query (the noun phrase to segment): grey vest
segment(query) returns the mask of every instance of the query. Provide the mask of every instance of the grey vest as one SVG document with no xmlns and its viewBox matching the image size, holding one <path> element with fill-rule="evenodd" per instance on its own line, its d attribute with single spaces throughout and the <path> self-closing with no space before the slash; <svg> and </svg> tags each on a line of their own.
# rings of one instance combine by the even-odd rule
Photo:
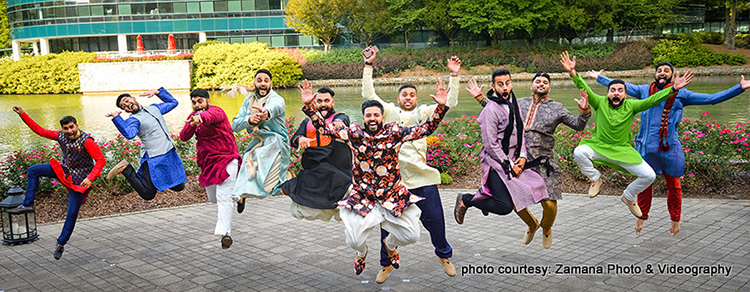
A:
<svg viewBox="0 0 750 292">
<path fill-rule="evenodd" d="M 156 106 L 151 105 L 130 116 L 139 119 L 140 125 L 138 135 L 142 144 L 140 154 L 143 158 L 147 152 L 149 157 L 156 157 L 164 154 L 174 148 L 174 144 L 170 137 L 168 129 L 162 115 Z"/>
</svg>

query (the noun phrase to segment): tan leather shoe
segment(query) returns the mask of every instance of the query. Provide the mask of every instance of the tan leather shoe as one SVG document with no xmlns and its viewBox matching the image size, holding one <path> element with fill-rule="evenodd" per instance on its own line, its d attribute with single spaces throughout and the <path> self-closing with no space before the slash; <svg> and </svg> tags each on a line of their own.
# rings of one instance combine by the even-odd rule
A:
<svg viewBox="0 0 750 292">
<path fill-rule="evenodd" d="M 110 180 L 123 171 L 129 164 L 129 162 L 125 159 L 123 159 L 110 170 L 106 178 L 108 180 Z"/>
<path fill-rule="evenodd" d="M 457 196 L 456 203 L 454 209 L 454 217 L 455 221 L 459 224 L 463 224 L 464 220 L 464 217 L 467 210 L 467 208 L 463 203 L 462 198 L 462 194 L 458 194 Z"/>
<path fill-rule="evenodd" d="M 523 243 L 526 245 L 528 245 L 533 239 L 536 232 L 540 227 L 540 223 L 537 221 L 536 220 L 536 225 L 534 229 L 531 231 L 527 231 L 525 235 L 524 236 Z"/>
<path fill-rule="evenodd" d="M 390 272 L 394 269 L 393 266 L 389 265 L 390 266 L 382 267 L 382 268 L 378 273 L 376 277 L 376 283 L 380 284 L 384 283 L 387 279 L 389 275 Z"/>
<path fill-rule="evenodd" d="M 600 177 L 599 179 L 593 182 L 592 183 L 588 192 L 588 196 L 589 198 L 593 198 L 597 196 L 599 193 L 599 192 L 602 182 Z"/>
<path fill-rule="evenodd" d="M 622 202 L 628 207 L 630 211 L 634 216 L 639 218 L 642 217 L 642 213 L 639 207 L 635 201 L 632 203 L 630 203 L 628 199 L 623 195 L 620 197 Z"/>
<path fill-rule="evenodd" d="M 451 259 L 445 258 L 439 258 L 439 260 L 443 267 L 445 272 L 447 275 L 452 277 L 456 275 L 456 271 L 454 266 L 450 260 Z"/>
<path fill-rule="evenodd" d="M 545 249 L 549 249 L 551 247 L 552 241 L 552 234 L 548 235 L 544 235 L 543 233 L 543 245 Z"/>
</svg>

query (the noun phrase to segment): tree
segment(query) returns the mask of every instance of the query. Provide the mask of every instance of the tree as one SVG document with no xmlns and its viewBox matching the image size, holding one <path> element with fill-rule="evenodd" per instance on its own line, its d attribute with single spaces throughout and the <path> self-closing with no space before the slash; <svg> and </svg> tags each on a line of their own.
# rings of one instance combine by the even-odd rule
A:
<svg viewBox="0 0 750 292">
<path fill-rule="evenodd" d="M 543 29 L 548 28 L 550 23 L 556 15 L 557 7 L 555 2 L 551 0 L 459 0 L 451 2 L 450 6 L 451 8 L 450 15 L 455 17 L 456 21 L 463 27 L 474 33 L 488 32 L 492 38 L 493 44 L 497 42 L 503 33 L 510 33 L 518 31 L 523 31 L 530 35 L 536 28 Z"/>
<path fill-rule="evenodd" d="M 442 35 L 449 40 L 451 46 L 455 45 L 460 27 L 453 16 L 449 15 L 450 7 L 450 1 L 446 0 L 421 0 L 424 10 L 422 19 L 426 27 Z"/>
<path fill-rule="evenodd" d="M 389 10 L 392 16 L 391 21 L 394 30 L 402 31 L 404 35 L 405 47 L 409 49 L 409 41 L 422 26 L 423 13 L 426 10 L 421 1 L 415 0 L 387 0 Z"/>
<path fill-rule="evenodd" d="M 612 6 L 615 0 L 566 0 L 560 3 L 561 8 L 557 19 L 557 24 L 563 34 L 569 42 L 576 36 L 583 45 L 585 39 L 594 34 L 599 33 L 607 29 L 614 29 L 618 28 L 617 24 L 614 20 Z"/>
<path fill-rule="evenodd" d="M 336 39 L 339 33 L 339 24 L 344 21 L 349 5 L 350 0 L 289 0 L 285 10 L 287 14 L 285 18 L 288 26 L 305 35 L 312 35 L 324 44 L 324 50 L 327 54 L 331 45 Z"/>
<path fill-rule="evenodd" d="M 9 30 L 9 25 L 7 16 L 6 11 L 7 11 L 6 0 L 0 0 L 0 48 L 7 48 L 11 46 Z"/>
<path fill-rule="evenodd" d="M 388 34 L 393 31 L 393 24 L 391 20 L 391 16 L 388 9 L 388 4 L 387 0 L 348 0 L 349 4 L 348 8 L 350 12 L 346 20 L 346 25 L 356 37 L 366 45 L 370 45 L 376 40 Z"/>
<path fill-rule="evenodd" d="M 632 0 L 628 1 L 621 1 L 615 2 L 613 7 L 615 22 L 620 28 L 626 30 L 626 41 L 635 29 L 640 29 L 659 27 L 668 23 L 672 22 L 681 18 L 681 16 L 673 12 L 673 9 L 677 7 L 681 1 L 677 0 Z"/>
</svg>

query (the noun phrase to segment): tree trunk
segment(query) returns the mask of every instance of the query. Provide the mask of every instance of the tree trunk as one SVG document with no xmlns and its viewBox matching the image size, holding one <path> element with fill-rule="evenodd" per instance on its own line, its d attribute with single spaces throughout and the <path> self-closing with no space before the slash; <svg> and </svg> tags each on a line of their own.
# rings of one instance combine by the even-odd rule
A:
<svg viewBox="0 0 750 292">
<path fill-rule="evenodd" d="M 730 22 L 730 7 L 725 7 L 725 14 L 724 31 L 723 29 L 724 35 L 724 43 L 725 45 L 729 45 Z"/>
<path fill-rule="evenodd" d="M 738 0 L 732 0 L 731 5 L 731 13 L 729 37 L 728 48 L 730 50 L 736 50 L 735 46 L 736 24 L 736 16 L 737 12 Z"/>
<path fill-rule="evenodd" d="M 330 47 L 330 43 L 324 43 L 324 52 L 326 55 L 329 51 Z"/>
<path fill-rule="evenodd" d="M 611 28 L 607 30 L 606 41 L 607 43 L 611 43 L 614 42 L 614 29 Z"/>
</svg>

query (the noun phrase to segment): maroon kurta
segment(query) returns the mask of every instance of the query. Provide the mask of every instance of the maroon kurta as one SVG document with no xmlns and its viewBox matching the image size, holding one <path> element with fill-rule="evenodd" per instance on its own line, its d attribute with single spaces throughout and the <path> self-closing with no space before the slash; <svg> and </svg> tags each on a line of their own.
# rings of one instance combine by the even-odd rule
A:
<svg viewBox="0 0 750 292">
<path fill-rule="evenodd" d="M 178 138 L 183 141 L 187 141 L 194 135 L 196 136 L 197 160 L 197 165 L 202 168 L 199 177 L 199 182 L 203 187 L 223 183 L 229 176 L 225 168 L 232 160 L 236 159 L 241 160 L 237 147 L 232 129 L 225 112 L 219 106 L 209 106 L 206 110 L 199 113 L 202 122 L 196 126 L 191 126 L 187 121 Z M 188 116 L 188 120 L 192 116 L 197 112 L 193 112 Z"/>
</svg>

